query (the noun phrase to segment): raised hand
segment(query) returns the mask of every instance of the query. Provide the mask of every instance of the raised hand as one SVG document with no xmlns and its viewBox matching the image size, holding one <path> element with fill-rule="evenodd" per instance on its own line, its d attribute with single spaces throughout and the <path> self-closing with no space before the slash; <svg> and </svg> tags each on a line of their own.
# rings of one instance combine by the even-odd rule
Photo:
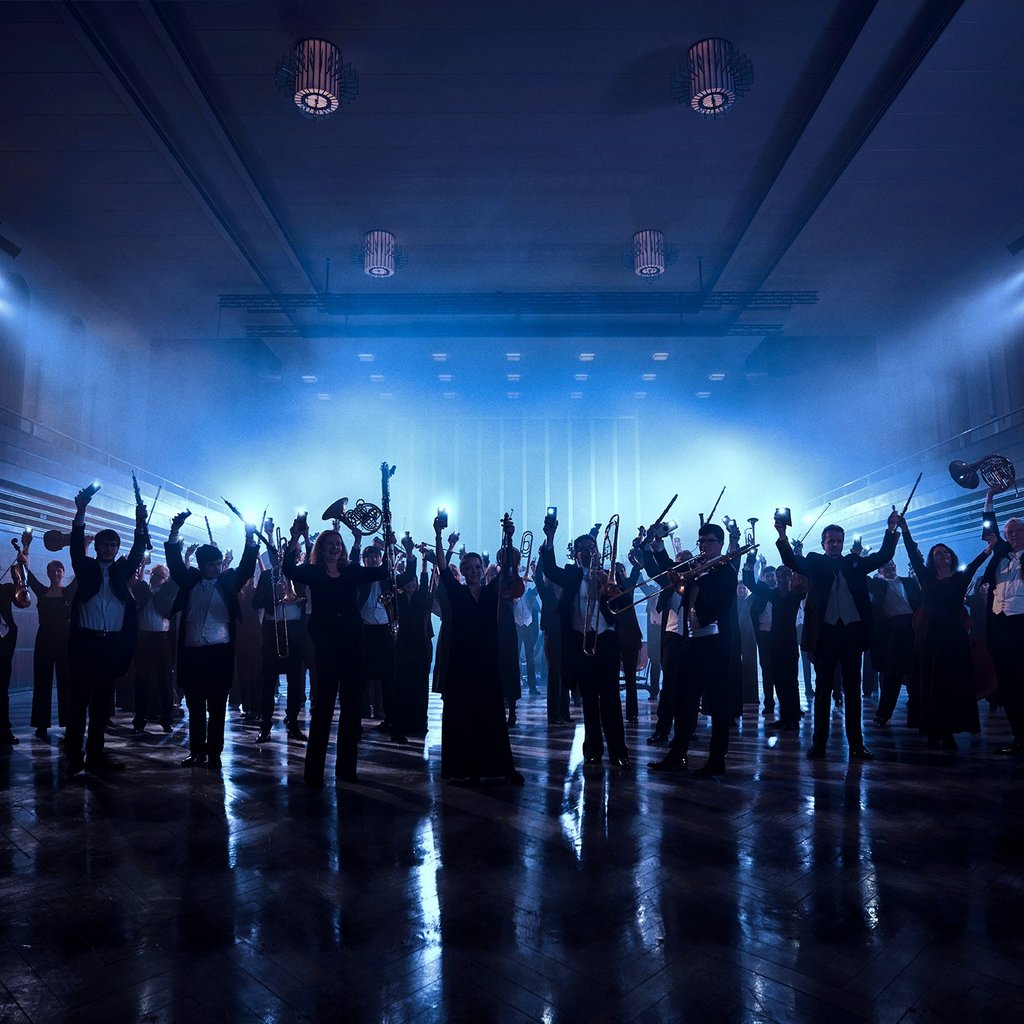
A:
<svg viewBox="0 0 1024 1024">
<path fill-rule="evenodd" d="M 191 514 L 190 510 L 185 510 L 175 515 L 171 521 L 171 535 L 178 533 L 181 527 Z"/>
</svg>

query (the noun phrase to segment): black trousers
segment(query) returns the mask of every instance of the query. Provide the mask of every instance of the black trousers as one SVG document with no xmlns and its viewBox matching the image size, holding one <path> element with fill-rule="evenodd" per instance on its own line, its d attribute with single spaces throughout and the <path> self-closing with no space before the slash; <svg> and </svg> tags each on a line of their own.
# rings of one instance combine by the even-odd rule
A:
<svg viewBox="0 0 1024 1024">
<path fill-rule="evenodd" d="M 556 627 L 543 632 L 543 648 L 547 669 L 547 689 L 546 700 L 548 721 L 568 721 L 570 717 L 569 700 L 569 692 L 562 669 L 562 640 L 560 628 Z"/>
<path fill-rule="evenodd" d="M 54 681 L 56 675 L 58 725 L 62 727 L 66 725 L 70 701 L 70 666 L 68 652 L 68 634 L 66 630 L 53 634 L 42 629 L 37 632 L 33 655 L 33 692 L 30 723 L 32 727 L 48 729 L 52 723 L 52 708 Z"/>
<path fill-rule="evenodd" d="M 516 626 L 518 643 L 518 647 L 522 650 L 525 663 L 528 691 L 533 694 L 537 689 L 537 675 L 535 657 L 535 653 L 538 630 L 536 623 L 526 626 Z"/>
<path fill-rule="evenodd" d="M 763 705 L 765 710 L 772 710 L 775 706 L 775 686 L 772 669 L 770 632 L 759 630 L 755 632 L 758 660 L 761 672 L 764 700 Z"/>
<path fill-rule="evenodd" d="M 638 639 L 634 641 L 620 641 L 620 656 L 625 685 L 626 719 L 632 722 L 637 721 L 639 716 L 638 703 L 637 676 L 637 665 L 642 641 Z"/>
<path fill-rule="evenodd" d="M 769 647 L 775 692 L 778 698 L 778 719 L 785 725 L 795 725 L 799 723 L 800 715 L 800 705 L 798 671 L 799 663 L 799 651 L 794 633 L 790 635 L 772 639 Z"/>
<path fill-rule="evenodd" d="M 220 757 L 223 750 L 227 701 L 233 681 L 234 652 L 232 643 L 182 648 L 179 663 L 179 681 L 184 690 L 189 714 L 189 749 L 194 756 Z"/>
<path fill-rule="evenodd" d="M 676 697 L 682 664 L 681 657 L 684 638 L 675 632 L 666 632 L 661 636 L 662 648 L 662 684 L 657 709 L 657 718 L 655 735 L 667 740 L 672 731 L 673 724 L 676 720 Z"/>
<path fill-rule="evenodd" d="M 822 623 L 813 659 L 815 670 L 815 689 L 813 747 L 823 750 L 827 744 L 830 730 L 833 689 L 836 684 L 837 667 L 841 676 L 841 685 L 845 700 L 845 730 L 850 750 L 857 750 L 863 747 L 861 715 L 861 666 L 864 647 L 863 638 L 863 627 L 861 623 L 829 625 Z"/>
<path fill-rule="evenodd" d="M 160 724 L 169 726 L 171 722 L 172 659 L 173 655 L 171 632 L 140 631 L 135 661 L 135 708 L 133 727 L 143 728 L 153 707 L 159 708 Z"/>
<path fill-rule="evenodd" d="M 261 729 L 267 731 L 271 729 L 280 675 L 286 675 L 286 724 L 292 724 L 296 722 L 305 704 L 306 697 L 305 684 L 304 638 L 306 631 L 302 622 L 296 619 L 279 624 L 266 617 L 262 625 L 260 713 Z"/>
<path fill-rule="evenodd" d="M 619 691 L 619 648 L 617 634 L 611 629 L 597 635 L 596 654 L 589 656 L 583 654 L 583 633 L 573 630 L 565 638 L 568 647 L 566 665 L 581 695 L 584 719 L 583 753 L 586 758 L 601 758 L 606 741 L 610 756 L 616 758 L 628 756 Z"/>
<path fill-rule="evenodd" d="M 9 690 L 12 677 L 13 659 L 16 647 L 17 637 L 17 628 L 13 627 L 4 637 L 0 638 L 0 734 L 6 735 L 11 733 Z"/>
<path fill-rule="evenodd" d="M 362 624 L 362 676 L 364 685 L 371 680 L 377 680 L 380 684 L 385 722 L 394 725 L 402 717 L 398 702 L 396 686 L 396 659 L 394 637 L 389 624 L 374 625 Z"/>
<path fill-rule="evenodd" d="M 712 732 L 708 760 L 709 766 L 724 769 L 732 717 L 728 692 L 728 650 L 724 636 L 720 635 L 692 638 L 679 637 L 673 655 L 677 668 L 677 677 L 675 681 L 675 732 L 670 748 L 674 753 L 686 756 L 691 738 L 696 728 L 702 700 L 712 722 Z"/>
<path fill-rule="evenodd" d="M 69 658 L 71 669 L 71 693 L 64 747 L 69 760 L 81 756 L 84 739 L 86 755 L 91 758 L 101 758 L 104 751 L 104 735 L 107 722 L 111 714 L 115 683 L 123 669 L 123 639 L 119 633 L 100 633 L 77 629 L 72 631 L 69 643 Z M 88 718 L 88 739 L 85 738 L 87 714 Z"/>
<path fill-rule="evenodd" d="M 891 718 L 897 704 L 902 686 L 910 674 L 914 640 L 912 614 L 890 617 L 886 623 L 887 633 L 877 716 L 881 721 L 886 722 Z"/>
<path fill-rule="evenodd" d="M 1000 701 L 1004 707 L 1015 741 L 1024 742 L 1024 652 L 1024 615 L 1009 616 L 1001 614 L 988 616 L 987 642 L 997 675 Z"/>
<path fill-rule="evenodd" d="M 340 698 L 337 747 L 336 772 L 340 775 L 355 773 L 358 745 L 361 733 L 361 706 L 362 692 L 360 643 L 357 635 L 340 637 L 332 643 L 325 639 L 316 645 L 317 688 L 312 703 L 304 770 L 304 777 L 307 782 L 322 783 L 324 777 L 326 758 L 335 706 Z"/>
</svg>

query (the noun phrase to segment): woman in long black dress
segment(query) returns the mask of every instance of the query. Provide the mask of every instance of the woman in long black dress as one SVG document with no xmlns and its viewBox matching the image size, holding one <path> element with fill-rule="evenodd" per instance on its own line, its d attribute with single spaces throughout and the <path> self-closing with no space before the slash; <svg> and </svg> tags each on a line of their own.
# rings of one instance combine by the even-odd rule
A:
<svg viewBox="0 0 1024 1024">
<path fill-rule="evenodd" d="M 911 675 L 917 710 L 915 725 L 928 740 L 928 748 L 954 750 L 958 747 L 953 734 L 960 732 L 977 733 L 980 729 L 968 632 L 965 623 L 964 600 L 973 576 L 991 552 L 991 544 L 960 572 L 958 557 L 948 546 L 940 543 L 930 549 L 927 562 L 923 560 L 904 518 L 898 519 L 910 560 L 922 589 L 922 599 L 916 627 Z"/>
<path fill-rule="evenodd" d="M 76 585 L 74 580 L 69 586 L 63 586 L 64 564 L 58 560 L 52 560 L 47 565 L 48 586 L 43 584 L 29 569 L 27 582 L 37 599 L 38 627 L 35 639 L 33 659 L 33 673 L 34 681 L 30 720 L 37 738 L 46 739 L 52 720 L 54 675 L 56 679 L 58 726 L 65 727 L 70 697 L 70 670 L 68 652 L 71 607 Z"/>
<path fill-rule="evenodd" d="M 317 686 L 312 705 L 303 781 L 313 787 L 323 787 L 326 757 L 335 706 L 340 697 L 336 768 L 336 778 L 350 782 L 357 781 L 356 765 L 358 744 L 361 732 L 361 623 L 358 606 L 358 592 L 361 584 L 384 580 L 389 572 L 386 565 L 368 567 L 349 560 L 340 534 L 333 530 L 320 532 L 307 564 L 298 564 L 298 540 L 306 528 L 304 519 L 297 519 L 291 529 L 291 541 L 285 552 L 282 571 L 287 578 L 308 587 L 312 600 L 312 609 L 307 628 L 315 647 Z"/>
<path fill-rule="evenodd" d="M 460 569 L 466 585 L 457 583 L 445 560 L 441 537 L 442 524 L 435 518 L 435 545 L 441 585 L 445 590 L 450 608 L 450 618 L 446 625 L 449 636 L 449 657 L 443 697 L 441 778 L 467 778 L 473 781 L 490 776 L 503 776 L 518 785 L 523 785 L 523 776 L 515 769 L 506 722 L 498 653 L 498 629 L 499 579 L 482 586 L 483 568 L 481 556 L 469 552 L 461 558 Z"/>
</svg>

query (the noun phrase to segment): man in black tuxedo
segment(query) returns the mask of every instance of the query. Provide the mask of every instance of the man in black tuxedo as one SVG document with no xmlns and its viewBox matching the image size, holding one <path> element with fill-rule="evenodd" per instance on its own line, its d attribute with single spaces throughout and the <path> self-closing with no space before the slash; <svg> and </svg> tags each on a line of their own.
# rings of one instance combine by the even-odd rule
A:
<svg viewBox="0 0 1024 1024">
<path fill-rule="evenodd" d="M 909 679 L 914 642 L 913 613 L 921 602 L 921 590 L 916 578 L 898 576 L 895 562 L 891 560 L 880 568 L 880 576 L 869 579 L 868 584 L 874 617 L 871 657 L 872 666 L 882 674 L 879 702 L 875 719 L 875 725 L 883 726 L 889 721 L 895 709 L 902 686 Z"/>
<path fill-rule="evenodd" d="M 830 727 L 832 687 L 837 665 L 840 669 L 845 700 L 845 727 L 851 758 L 872 759 L 870 751 L 864 746 L 861 721 L 861 666 L 863 654 L 871 642 L 872 613 L 867 581 L 868 575 L 893 558 L 897 540 L 897 513 L 893 511 L 888 520 L 886 535 L 878 552 L 865 556 L 858 554 L 843 555 L 845 533 L 841 526 L 830 524 L 823 529 L 821 542 L 824 554 L 795 555 L 786 534 L 786 524 L 777 519 L 775 525 L 779 535 L 777 546 L 784 564 L 806 578 L 808 586 L 801 646 L 812 655 L 815 671 L 814 735 L 808 758 L 819 759 L 825 756 Z"/>
<path fill-rule="evenodd" d="M 689 741 L 695 730 L 701 706 L 711 719 L 712 731 L 708 760 L 695 774 L 697 778 L 724 775 L 730 728 L 734 713 L 734 695 L 730 693 L 730 670 L 731 631 L 736 602 L 737 572 L 733 562 L 716 563 L 716 568 L 685 583 L 681 600 L 673 587 L 668 588 L 674 602 L 668 628 L 680 636 L 671 659 L 666 660 L 666 681 L 674 663 L 675 734 L 665 757 L 648 765 L 654 771 L 686 769 Z M 704 523 L 698 533 L 699 558 L 706 564 L 722 557 L 725 532 L 715 523 Z M 653 554 L 661 570 L 668 569 L 673 564 L 660 541 L 656 541 Z"/>
<path fill-rule="evenodd" d="M 172 520 L 170 534 L 165 546 L 165 557 L 172 578 L 179 588 L 172 611 L 180 613 L 178 674 L 179 686 L 184 690 L 189 714 L 189 755 L 182 763 L 188 768 L 206 763 L 212 772 L 221 768 L 227 700 L 233 680 L 236 625 L 241 616 L 238 594 L 254 574 L 258 549 L 255 526 L 247 523 L 245 548 L 237 569 L 222 570 L 223 555 L 213 544 L 203 544 L 195 553 L 198 568 L 186 568 L 182 557 L 179 530 L 190 512 L 178 513 Z"/>
<path fill-rule="evenodd" d="M 1014 739 L 1008 746 L 997 749 L 999 753 L 1024 756 L 1024 666 L 1024 583 L 1021 576 L 1024 563 L 1024 521 L 1015 517 L 1008 520 L 1005 527 L 1005 539 L 1001 538 L 993 507 L 994 495 L 1010 487 L 1009 483 L 1001 487 L 990 486 L 986 500 L 983 524 L 983 539 L 989 541 L 994 537 L 998 538 L 982 581 L 987 586 L 987 641 L 998 679 L 999 699 L 1004 706 Z"/>
<path fill-rule="evenodd" d="M 543 636 L 543 651 L 546 664 L 547 710 L 547 720 L 549 724 L 568 724 L 572 721 L 569 706 L 569 683 L 562 669 L 562 645 L 561 624 L 558 608 L 562 590 L 544 576 L 543 559 L 537 564 L 534 576 L 535 587 L 541 604 L 540 625 Z"/>
<path fill-rule="evenodd" d="M 104 751 L 104 732 L 110 714 L 115 680 L 126 671 L 134 656 L 137 640 L 136 604 L 130 588 L 145 552 L 146 528 L 146 507 L 137 505 L 133 544 L 127 557 L 117 558 L 121 537 L 112 529 L 100 530 L 93 539 L 96 558 L 86 556 L 84 515 L 95 489 L 87 486 L 75 496 L 76 512 L 71 528 L 70 557 L 78 585 L 72 606 L 69 640 L 69 658 L 72 678 L 68 722 L 65 734 L 66 773 L 70 778 L 85 769 L 94 775 L 123 770 L 123 764 L 108 757 Z M 88 737 L 84 757 L 82 750 L 88 712 Z"/>
<path fill-rule="evenodd" d="M 606 573 L 597 567 L 597 542 L 591 534 L 578 536 L 572 545 L 576 565 L 562 567 L 556 563 L 553 544 L 558 522 L 553 516 L 546 516 L 544 522 L 545 541 L 539 551 L 545 577 L 563 590 L 558 605 L 562 642 L 564 682 L 581 695 L 584 719 L 583 753 L 586 763 L 600 763 L 606 741 L 612 763 L 623 768 L 631 767 L 625 736 L 619 688 L 619 643 L 616 631 L 616 619 L 609 606 Z"/>
</svg>

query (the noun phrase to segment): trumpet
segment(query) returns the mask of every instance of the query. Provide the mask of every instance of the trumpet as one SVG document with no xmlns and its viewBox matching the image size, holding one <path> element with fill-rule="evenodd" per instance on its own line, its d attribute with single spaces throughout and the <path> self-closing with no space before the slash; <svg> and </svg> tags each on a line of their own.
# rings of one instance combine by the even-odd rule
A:
<svg viewBox="0 0 1024 1024">
<path fill-rule="evenodd" d="M 759 517 L 748 517 L 749 528 L 745 535 L 745 544 L 750 547 L 756 547 L 755 538 L 755 527 Z"/>
</svg>

